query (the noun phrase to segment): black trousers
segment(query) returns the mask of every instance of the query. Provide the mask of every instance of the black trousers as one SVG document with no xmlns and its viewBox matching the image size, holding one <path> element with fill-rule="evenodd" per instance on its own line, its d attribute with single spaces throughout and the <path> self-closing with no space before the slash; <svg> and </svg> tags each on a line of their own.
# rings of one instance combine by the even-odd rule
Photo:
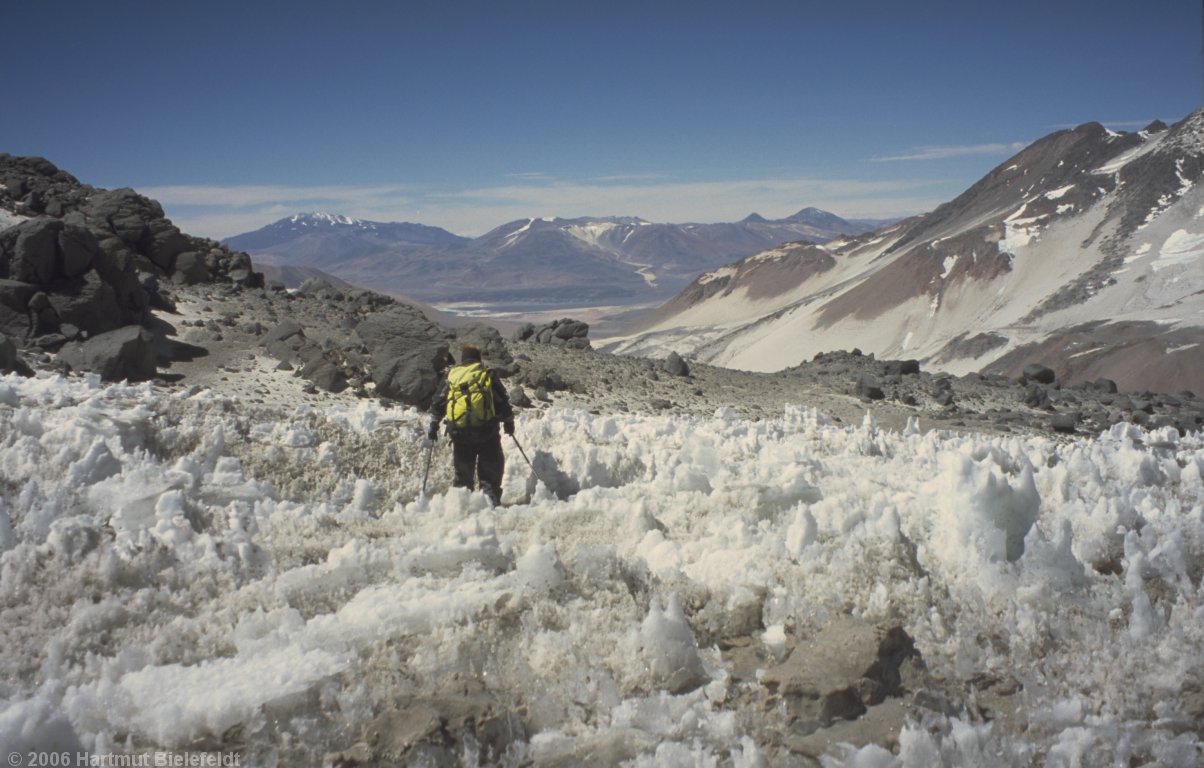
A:
<svg viewBox="0 0 1204 768">
<path fill-rule="evenodd" d="M 470 489 L 474 489 L 474 476 L 479 482 L 480 490 L 489 497 L 494 506 L 500 504 L 504 466 L 504 455 L 502 451 L 500 433 L 494 433 L 476 436 L 462 435 L 452 435 L 453 453 L 453 485 Z"/>
</svg>

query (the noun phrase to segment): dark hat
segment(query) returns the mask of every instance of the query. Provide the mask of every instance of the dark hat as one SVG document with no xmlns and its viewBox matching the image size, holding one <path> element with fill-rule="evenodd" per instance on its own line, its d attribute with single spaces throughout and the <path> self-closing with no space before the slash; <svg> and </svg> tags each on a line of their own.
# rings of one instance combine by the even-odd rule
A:
<svg viewBox="0 0 1204 768">
<path fill-rule="evenodd" d="M 476 362 L 481 362 L 482 358 L 481 350 L 477 345 L 471 344 L 465 344 L 461 346 L 461 363 Z"/>
</svg>

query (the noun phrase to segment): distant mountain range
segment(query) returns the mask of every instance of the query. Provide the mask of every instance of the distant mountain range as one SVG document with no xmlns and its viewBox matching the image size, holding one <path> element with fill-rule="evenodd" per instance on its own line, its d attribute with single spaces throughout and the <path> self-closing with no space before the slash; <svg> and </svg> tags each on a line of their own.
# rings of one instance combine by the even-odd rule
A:
<svg viewBox="0 0 1204 768">
<path fill-rule="evenodd" d="M 885 358 L 916 358 L 935 368 L 960 373 L 978 370 L 1016 375 L 1027 362 L 1044 361 L 1069 382 L 1109 377 L 1126 389 L 1204 389 L 1204 113 L 1200 111 L 1171 128 L 1157 121 L 1138 133 L 1116 133 L 1094 122 L 1044 137 L 999 166 L 957 198 L 931 212 L 869 235 L 840 238 L 825 243 L 781 245 L 704 273 L 645 322 L 639 331 L 608 346 L 612 351 L 659 355 L 672 351 L 717 365 L 754 370 L 778 370 L 827 351 L 857 347 Z"/>
<path fill-rule="evenodd" d="M 849 221 L 815 208 L 806 208 L 785 219 L 768 220 L 754 213 L 741 222 L 709 224 L 658 224 L 632 217 L 580 218 L 530 218 L 507 223 L 477 238 L 460 237 L 440 228 L 408 223 L 382 223 L 323 213 L 299 214 L 224 241 L 229 247 L 250 253 L 256 264 L 319 269 L 351 283 L 404 294 L 428 302 L 558 307 L 655 303 L 670 298 L 702 271 L 789 241 L 823 242 L 872 230 L 881 222 Z"/>
</svg>

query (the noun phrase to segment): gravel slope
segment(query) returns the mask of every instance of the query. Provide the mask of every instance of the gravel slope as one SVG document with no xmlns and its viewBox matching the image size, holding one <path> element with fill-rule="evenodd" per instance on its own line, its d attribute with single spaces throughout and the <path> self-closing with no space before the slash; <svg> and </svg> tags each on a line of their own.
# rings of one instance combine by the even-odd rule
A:
<svg viewBox="0 0 1204 768">
<path fill-rule="evenodd" d="M 1204 402 L 1192 394 L 1116 393 L 1090 385 L 1064 389 L 1057 385 L 972 374 L 963 377 L 897 372 L 897 365 L 855 352 L 825 354 L 808 363 L 776 373 L 747 372 L 687 362 L 687 375 L 671 374 L 662 361 L 575 350 L 526 342 L 506 342 L 519 368 L 507 385 L 528 395 L 527 417 L 553 406 L 580 409 L 595 413 L 662 412 L 708 417 L 724 406 L 750 418 L 778 415 L 787 403 L 814 407 L 840 423 L 860 423 L 869 412 L 880 427 L 899 431 L 914 417 L 920 429 L 970 430 L 994 433 L 1037 432 L 1090 435 L 1121 421 L 1193 431 L 1204 425 Z M 359 343 L 352 329 L 358 317 L 336 303 L 278 292 L 209 285 L 176 288 L 177 315 L 163 315 L 188 353 L 163 368 L 163 383 L 172 388 L 197 386 L 233 396 L 243 402 L 291 408 L 303 403 L 314 406 L 376 395 L 363 372 L 348 371 L 349 388 L 339 393 L 322 391 L 267 355 L 261 342 L 266 333 L 285 319 L 301 323 L 308 338 L 330 347 L 355 349 Z"/>
</svg>

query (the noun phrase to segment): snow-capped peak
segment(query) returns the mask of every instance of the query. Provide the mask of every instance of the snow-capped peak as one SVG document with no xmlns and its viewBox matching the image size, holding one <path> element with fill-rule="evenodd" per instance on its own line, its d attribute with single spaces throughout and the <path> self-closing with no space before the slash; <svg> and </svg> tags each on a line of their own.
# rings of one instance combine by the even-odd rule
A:
<svg viewBox="0 0 1204 768">
<path fill-rule="evenodd" d="M 289 223 L 304 226 L 334 226 L 338 225 L 367 227 L 371 226 L 371 222 L 346 216 L 324 212 L 312 212 L 293 215 L 288 219 Z"/>
</svg>

